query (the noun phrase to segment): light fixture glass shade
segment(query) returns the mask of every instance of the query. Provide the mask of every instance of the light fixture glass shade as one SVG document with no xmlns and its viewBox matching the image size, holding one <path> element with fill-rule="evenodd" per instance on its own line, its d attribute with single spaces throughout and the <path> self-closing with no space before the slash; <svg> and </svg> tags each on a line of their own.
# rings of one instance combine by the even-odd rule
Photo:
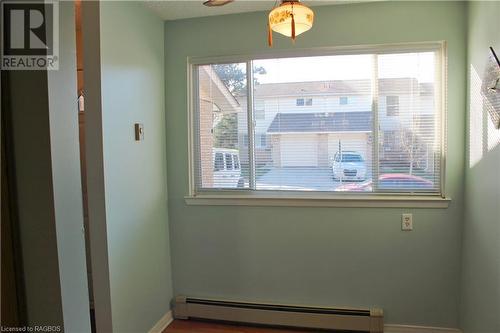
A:
<svg viewBox="0 0 500 333">
<path fill-rule="evenodd" d="M 314 14 L 312 10 L 304 5 L 297 1 L 284 1 L 281 5 L 273 9 L 269 14 L 269 22 L 270 28 L 274 31 L 289 37 L 292 37 L 292 12 L 295 22 L 295 37 L 312 28 L 314 19 Z"/>
</svg>

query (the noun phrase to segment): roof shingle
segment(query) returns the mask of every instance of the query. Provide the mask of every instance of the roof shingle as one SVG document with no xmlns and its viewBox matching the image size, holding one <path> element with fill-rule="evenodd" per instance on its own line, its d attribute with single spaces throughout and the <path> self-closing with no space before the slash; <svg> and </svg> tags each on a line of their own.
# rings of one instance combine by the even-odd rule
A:
<svg viewBox="0 0 500 333">
<path fill-rule="evenodd" d="M 278 113 L 273 120 L 268 129 L 268 133 L 303 132 L 367 132 L 371 131 L 372 125 L 372 111 L 366 112 L 339 112 L 317 113 Z"/>
</svg>

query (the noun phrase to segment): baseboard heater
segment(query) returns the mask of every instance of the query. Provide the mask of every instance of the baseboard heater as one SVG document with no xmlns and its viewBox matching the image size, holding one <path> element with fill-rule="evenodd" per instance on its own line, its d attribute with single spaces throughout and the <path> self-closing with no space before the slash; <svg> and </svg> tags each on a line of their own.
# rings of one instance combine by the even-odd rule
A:
<svg viewBox="0 0 500 333">
<path fill-rule="evenodd" d="M 174 314 L 175 319 L 201 319 L 265 325 L 329 330 L 339 330 L 378 333 L 383 333 L 383 310 L 378 308 L 368 309 L 331 308 L 268 304 L 205 299 L 177 296 L 175 301 Z"/>
</svg>

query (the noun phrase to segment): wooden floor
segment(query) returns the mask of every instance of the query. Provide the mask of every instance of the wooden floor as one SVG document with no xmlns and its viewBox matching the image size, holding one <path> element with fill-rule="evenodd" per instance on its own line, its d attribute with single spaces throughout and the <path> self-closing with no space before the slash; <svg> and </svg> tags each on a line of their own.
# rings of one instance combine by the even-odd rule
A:
<svg viewBox="0 0 500 333">
<path fill-rule="evenodd" d="M 315 331 L 306 330 L 280 329 L 272 328 L 256 327 L 224 324 L 211 322 L 194 321 L 190 320 L 174 320 L 162 333 L 310 333 Z"/>
</svg>

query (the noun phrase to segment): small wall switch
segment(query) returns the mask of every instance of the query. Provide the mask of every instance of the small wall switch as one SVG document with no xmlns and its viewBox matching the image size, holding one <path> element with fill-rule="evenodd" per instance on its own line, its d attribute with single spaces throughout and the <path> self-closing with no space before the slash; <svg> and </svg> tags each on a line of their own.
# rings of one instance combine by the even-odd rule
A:
<svg viewBox="0 0 500 333">
<path fill-rule="evenodd" d="M 135 131 L 135 139 L 136 141 L 140 141 L 144 140 L 144 128 L 143 124 L 139 123 L 135 123 L 134 127 Z"/>
<path fill-rule="evenodd" d="M 413 223 L 412 214 L 408 213 L 406 214 L 402 214 L 402 222 L 401 220 L 402 226 L 402 230 L 405 231 L 412 231 L 413 229 Z"/>
</svg>

